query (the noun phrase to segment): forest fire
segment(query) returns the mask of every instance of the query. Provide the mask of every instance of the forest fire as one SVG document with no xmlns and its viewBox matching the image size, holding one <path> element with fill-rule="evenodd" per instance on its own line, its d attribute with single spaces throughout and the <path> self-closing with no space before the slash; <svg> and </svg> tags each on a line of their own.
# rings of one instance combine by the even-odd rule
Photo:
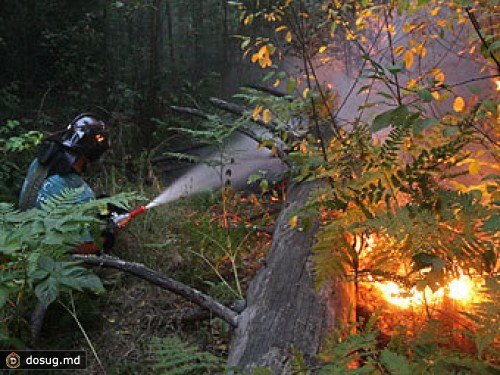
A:
<svg viewBox="0 0 500 375">
<path fill-rule="evenodd" d="M 433 292 L 428 286 L 424 291 L 420 291 L 415 287 L 408 290 L 391 281 L 385 282 L 376 282 L 375 285 L 386 301 L 402 309 L 407 309 L 411 307 L 418 307 L 427 304 L 437 304 L 442 302 L 445 296 L 458 303 L 465 305 L 470 304 L 479 300 L 479 290 L 483 281 L 481 278 L 475 279 L 462 274 L 458 277 L 453 279 L 445 286 L 438 289 Z"/>
</svg>

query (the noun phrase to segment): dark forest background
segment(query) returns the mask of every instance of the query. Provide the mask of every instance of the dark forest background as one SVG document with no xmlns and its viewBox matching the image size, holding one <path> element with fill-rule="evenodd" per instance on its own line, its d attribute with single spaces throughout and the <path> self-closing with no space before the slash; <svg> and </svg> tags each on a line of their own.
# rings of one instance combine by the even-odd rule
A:
<svg viewBox="0 0 500 375">
<path fill-rule="evenodd" d="M 236 38 L 231 37 L 238 32 L 238 18 L 235 10 L 222 0 L 197 1 L 167 1 L 163 0 L 141 1 L 0 1 L 0 30 L 0 119 L 23 118 L 23 124 L 33 129 L 58 129 L 68 123 L 75 114 L 84 111 L 94 111 L 104 116 L 112 125 L 122 119 L 119 126 L 133 138 L 135 151 L 158 142 L 155 118 L 165 120 L 168 116 L 168 106 L 184 102 L 188 104 L 207 94 L 230 95 L 240 84 L 249 79 L 248 66 L 243 65 Z"/>
</svg>

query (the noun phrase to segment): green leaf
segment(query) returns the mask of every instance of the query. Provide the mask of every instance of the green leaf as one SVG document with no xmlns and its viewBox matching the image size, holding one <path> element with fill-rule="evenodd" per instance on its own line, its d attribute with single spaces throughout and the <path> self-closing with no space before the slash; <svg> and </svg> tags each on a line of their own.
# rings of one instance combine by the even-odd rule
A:
<svg viewBox="0 0 500 375">
<path fill-rule="evenodd" d="M 90 271 L 82 267 L 72 267 L 70 268 L 64 268 L 61 272 L 61 276 L 58 280 L 60 283 L 66 286 L 80 291 L 85 288 L 90 289 L 104 289 L 100 279 L 94 274 Z"/>
<path fill-rule="evenodd" d="M 38 260 L 38 265 L 40 269 L 45 271 L 49 272 L 49 273 L 54 271 L 56 267 L 56 265 L 55 261 L 51 258 L 47 256 L 41 256 Z"/>
<path fill-rule="evenodd" d="M 411 375 L 412 373 L 409 362 L 408 362 L 407 358 L 403 356 L 386 349 L 381 352 L 380 357 L 381 362 L 389 371 L 391 375 Z"/>
<path fill-rule="evenodd" d="M 289 79 L 287 82 L 286 89 L 289 94 L 292 94 L 295 90 L 297 83 L 295 79 Z"/>
<path fill-rule="evenodd" d="M 445 128 L 443 132 L 443 135 L 447 137 L 453 136 L 459 132 L 459 129 L 456 127 L 450 126 L 446 128 Z"/>
<path fill-rule="evenodd" d="M 500 215 L 496 214 L 497 215 L 492 215 L 492 217 L 485 222 L 484 223 L 482 226 L 482 229 L 486 231 L 498 232 L 500 229 Z"/>
<path fill-rule="evenodd" d="M 429 118 L 427 119 L 419 119 L 415 121 L 413 129 L 415 134 L 419 134 L 424 130 L 429 127 L 439 124 L 438 120 L 433 118 Z"/>
<path fill-rule="evenodd" d="M 376 132 L 392 125 L 399 126 L 403 124 L 410 114 L 407 107 L 403 105 L 393 109 L 389 110 L 380 114 L 376 116 L 372 124 L 372 131 Z"/>
<path fill-rule="evenodd" d="M 393 74 L 396 74 L 402 71 L 403 69 L 403 64 L 396 64 L 394 65 L 390 65 L 386 67 L 389 72 Z"/>
<path fill-rule="evenodd" d="M 52 302 L 54 302 L 58 295 L 57 280 L 53 277 L 49 277 L 35 287 L 35 293 L 40 302 L 47 308 Z"/>
<path fill-rule="evenodd" d="M 390 126 L 393 112 L 393 110 L 388 110 L 390 111 L 383 112 L 383 113 L 376 116 L 372 124 L 371 130 L 375 132 L 383 129 Z"/>
<path fill-rule="evenodd" d="M 364 86 L 363 86 L 359 89 L 357 93 L 358 95 L 364 92 L 369 90 L 371 86 L 372 85 L 366 85 Z"/>
<path fill-rule="evenodd" d="M 37 282 L 42 280 L 49 276 L 50 275 L 49 272 L 48 272 L 44 270 L 36 270 L 29 275 L 33 282 Z"/>
<path fill-rule="evenodd" d="M 430 91 L 426 89 L 422 89 L 417 92 L 420 97 L 424 102 L 428 103 L 432 102 L 433 98 L 433 97 Z"/>
<path fill-rule="evenodd" d="M 9 289 L 3 286 L 0 286 L 0 312 L 8 300 L 9 294 Z"/>
<path fill-rule="evenodd" d="M 500 50 L 500 40 L 499 40 L 497 41 L 496 41 L 489 46 L 488 50 L 491 52 L 497 52 L 495 51 Z"/>
<path fill-rule="evenodd" d="M 467 88 L 472 94 L 476 95 L 480 95 L 481 93 L 481 88 L 477 86 L 472 85 L 468 85 Z"/>
<path fill-rule="evenodd" d="M 263 78 L 264 83 L 265 82 L 272 78 L 274 76 L 275 72 L 276 71 L 272 71 L 268 72 Z"/>
</svg>

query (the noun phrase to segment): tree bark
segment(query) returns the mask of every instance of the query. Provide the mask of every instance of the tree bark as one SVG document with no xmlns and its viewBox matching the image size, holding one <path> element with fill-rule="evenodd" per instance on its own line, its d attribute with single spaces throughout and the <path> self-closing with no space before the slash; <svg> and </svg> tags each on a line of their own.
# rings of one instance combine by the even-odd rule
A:
<svg viewBox="0 0 500 375">
<path fill-rule="evenodd" d="M 349 312 L 356 306 L 348 307 L 355 303 L 353 285 L 337 282 L 315 291 L 314 268 L 311 250 L 319 225 L 316 220 L 308 232 L 301 231 L 299 226 L 293 229 L 289 224 L 290 217 L 299 209 L 305 205 L 312 191 L 321 186 L 324 182 L 306 182 L 290 187 L 286 205 L 278 218 L 271 248 L 265 264 L 251 283 L 247 296 L 247 308 L 239 315 L 238 324 L 231 342 L 228 362 L 229 366 L 237 366 L 247 371 L 252 367 L 270 367 L 275 374 L 291 374 L 290 362 L 292 355 L 292 347 L 298 348 L 309 362 L 314 362 L 314 356 L 320 352 L 326 332 L 339 320 L 347 321 Z"/>
</svg>

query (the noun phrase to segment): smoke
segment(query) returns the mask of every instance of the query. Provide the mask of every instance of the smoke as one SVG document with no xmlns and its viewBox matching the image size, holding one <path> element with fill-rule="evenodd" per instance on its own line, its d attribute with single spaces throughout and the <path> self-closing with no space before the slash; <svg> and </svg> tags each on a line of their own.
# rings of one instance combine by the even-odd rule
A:
<svg viewBox="0 0 500 375">
<path fill-rule="evenodd" d="M 230 181 L 232 186 L 239 189 L 247 187 L 248 176 L 264 171 L 270 179 L 286 169 L 285 165 L 278 159 L 272 157 L 270 151 L 266 149 L 257 150 L 257 143 L 244 135 L 236 134 L 231 139 L 223 156 L 214 151 L 207 158 L 207 162 L 219 162 L 222 158 L 222 166 L 212 167 L 208 165 L 199 165 L 191 169 L 175 181 L 161 194 L 149 204 L 148 208 L 174 201 L 182 197 L 214 189 Z M 361 76 L 369 65 L 359 55 L 333 57 L 327 65 L 317 61 L 317 75 L 320 83 L 330 87 L 338 96 L 338 107 L 333 110 L 342 127 L 348 130 L 357 119 L 369 124 L 376 115 L 397 105 L 396 101 L 387 100 L 387 95 L 393 96 L 394 92 L 389 91 L 388 87 L 379 81 L 368 82 Z M 460 26 L 455 33 L 437 41 L 426 42 L 427 56 L 415 63 L 411 70 L 400 72 L 399 83 L 403 88 L 411 77 L 438 67 L 445 75 L 447 84 L 454 85 L 461 82 L 474 79 L 482 92 L 486 94 L 495 89 L 492 80 L 478 80 L 482 76 L 486 76 L 489 72 L 483 70 L 484 60 L 481 56 L 468 54 L 464 49 L 472 32 L 469 26 Z M 375 60 L 384 65 L 390 65 L 389 42 L 386 33 L 380 31 L 380 25 L 372 25 L 370 53 Z M 457 85 L 453 94 L 447 100 L 425 104 L 426 112 L 431 116 L 440 117 L 444 113 L 450 111 L 454 95 L 471 96 L 471 92 L 461 85 Z M 301 71 L 299 60 L 288 57 L 283 65 L 283 69 L 293 73 Z M 395 21 L 396 30 L 400 30 L 409 18 L 401 17 Z M 368 84 L 372 85 L 370 93 L 358 93 L 361 87 Z M 397 45 L 408 44 L 407 36 L 396 41 Z M 378 136 L 385 136 L 383 130 Z"/>
</svg>

